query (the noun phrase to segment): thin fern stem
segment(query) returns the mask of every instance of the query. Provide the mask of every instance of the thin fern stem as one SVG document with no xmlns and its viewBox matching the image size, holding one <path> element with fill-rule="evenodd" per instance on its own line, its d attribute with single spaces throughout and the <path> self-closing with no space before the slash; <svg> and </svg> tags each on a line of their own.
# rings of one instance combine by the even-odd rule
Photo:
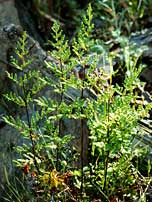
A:
<svg viewBox="0 0 152 202">
<path fill-rule="evenodd" d="M 32 131 L 31 123 L 30 118 L 29 112 L 28 105 L 26 98 L 26 91 L 24 86 L 24 82 L 23 84 L 23 87 L 24 99 L 26 114 L 27 119 L 29 130 L 29 134 L 32 145 L 32 152 L 34 156 L 34 160 L 33 158 L 34 162 L 34 164 L 39 175 L 39 173 L 40 173 L 36 158 L 37 154 L 36 153 L 35 145 L 32 135 L 33 132 Z"/>
<path fill-rule="evenodd" d="M 59 152 L 60 149 L 58 145 L 57 149 L 56 160 L 56 169 L 59 170 L 59 164 L 60 150 Z M 60 95 L 60 100 L 59 104 L 60 106 L 63 101 L 64 99 L 64 94 L 63 90 L 64 88 L 64 84 L 62 83 L 61 85 L 62 91 Z M 59 135 L 57 136 L 61 137 L 62 135 L 62 131 L 63 125 L 62 118 L 60 118 L 59 123 Z M 60 66 L 61 74 L 61 78 L 63 78 L 64 74 L 63 69 L 63 65 L 61 59 L 59 60 L 60 62 Z"/>
<path fill-rule="evenodd" d="M 109 149 L 107 152 L 106 150 L 106 155 L 104 169 L 104 179 L 103 192 L 107 191 L 106 190 L 107 180 L 107 174 L 109 159 L 109 153 L 110 155 Z M 109 123 L 110 119 L 109 118 L 110 104 L 110 102 L 108 98 L 107 107 L 106 105 L 107 109 L 108 123 Z M 109 124 L 108 125 L 107 132 L 107 145 L 109 145 L 110 139 L 110 135 Z"/>
<path fill-rule="evenodd" d="M 83 169 L 84 165 L 84 137 L 85 139 L 84 134 L 85 136 L 84 131 L 85 131 L 84 128 L 85 127 L 84 118 L 82 118 L 81 121 L 81 155 L 80 153 L 81 157 L 81 189 L 80 187 L 81 191 L 81 201 L 83 196 L 84 182 L 84 173 Z M 84 66 L 83 69 L 83 76 L 84 74 L 82 85 L 81 95 L 81 99 L 84 99 L 84 82 L 86 74 L 86 71 Z M 82 107 L 81 109 L 81 114 L 85 113 L 84 112 L 84 110 Z"/>
</svg>

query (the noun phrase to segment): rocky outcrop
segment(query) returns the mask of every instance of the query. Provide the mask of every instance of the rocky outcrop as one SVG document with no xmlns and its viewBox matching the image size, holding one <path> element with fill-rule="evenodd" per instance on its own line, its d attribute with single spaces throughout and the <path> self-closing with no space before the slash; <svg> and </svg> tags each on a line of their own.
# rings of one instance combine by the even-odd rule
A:
<svg viewBox="0 0 152 202">
<path fill-rule="evenodd" d="M 148 30 L 143 30 L 143 31 L 137 34 L 132 35 L 131 39 L 130 41 L 136 44 L 139 49 L 141 49 L 141 47 L 145 46 L 146 48 L 146 49 L 143 53 L 141 59 L 142 62 L 146 65 L 144 69 L 142 70 L 141 75 L 141 80 L 145 81 L 149 83 L 152 83 L 152 29 L 146 29 Z"/>
<path fill-rule="evenodd" d="M 8 58 L 7 57 L 8 49 L 12 47 L 13 44 L 11 43 L 14 41 L 7 40 L 9 39 L 2 34 L 2 29 L 7 25 L 11 25 L 9 24 L 13 23 L 17 25 L 20 25 L 20 22 L 18 17 L 18 13 L 15 7 L 14 1 L 12 0 L 7 0 L 3 1 L 1 0 L 0 3 L 0 42 L 1 46 L 0 57 L 0 64 L 1 68 L 0 73 L 0 93 L 2 93 L 5 86 L 7 86 L 5 74 L 5 72 L 7 69 L 8 68 L 6 63 L 1 62 L 3 61 L 7 61 Z M 13 12 L 13 16 L 12 14 Z"/>
<path fill-rule="evenodd" d="M 14 146 L 20 142 L 18 141 L 22 141 L 18 134 L 16 130 L 11 128 L 10 126 L 6 126 L 4 122 L 2 120 L 2 116 L 7 113 L 7 110 L 3 102 L 3 98 L 2 94 L 8 89 L 10 88 L 10 86 L 8 80 L 7 80 L 5 71 L 8 71 L 10 67 L 8 63 L 9 62 L 8 57 L 9 52 L 14 48 L 16 42 L 11 33 L 7 33 L 5 32 L 6 26 L 10 25 L 12 23 L 16 24 L 19 27 L 20 23 L 17 10 L 16 11 L 14 0 L 0 0 L 0 152 L 0 184 L 3 185 L 6 180 L 5 177 L 5 171 L 4 173 L 5 167 L 9 176 L 12 176 L 12 173 L 14 173 L 13 159 L 16 155 L 13 149 Z M 0 201 L 3 201 L 2 194 L 4 191 L 0 185 Z"/>
</svg>

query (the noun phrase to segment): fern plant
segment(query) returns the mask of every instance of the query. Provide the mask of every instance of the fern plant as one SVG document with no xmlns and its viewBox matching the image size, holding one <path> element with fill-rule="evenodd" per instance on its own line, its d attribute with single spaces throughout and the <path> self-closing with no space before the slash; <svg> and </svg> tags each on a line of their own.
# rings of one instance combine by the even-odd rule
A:
<svg viewBox="0 0 152 202">
<path fill-rule="evenodd" d="M 134 166 L 132 162 L 133 158 L 141 154 L 138 149 L 134 150 L 132 148 L 133 141 L 137 134 L 137 130 L 138 120 L 147 115 L 150 105 L 145 108 L 141 105 L 135 107 L 132 103 L 136 100 L 137 96 L 134 91 L 140 83 L 138 76 L 141 69 L 136 69 L 137 57 L 130 57 L 126 44 L 125 61 L 127 71 L 123 86 L 113 85 L 113 77 L 115 74 L 112 61 L 113 57 L 109 53 L 109 72 L 104 71 L 105 66 L 97 61 L 101 61 L 101 55 L 97 53 L 92 54 L 91 50 L 96 47 L 96 42 L 92 37 L 93 24 L 92 23 L 92 12 L 91 5 L 88 5 L 87 13 L 83 18 L 81 27 L 77 35 L 70 44 L 60 28 L 59 23 L 55 22 L 52 28 L 52 35 L 53 41 L 48 41 L 53 48 L 49 53 L 55 59 L 55 63 L 45 61 L 47 69 L 54 77 L 50 76 L 42 76 L 38 70 L 30 70 L 29 65 L 32 61 L 30 58 L 30 53 L 26 47 L 28 38 L 25 31 L 18 43 L 16 51 L 17 58 L 12 58 L 12 63 L 19 73 L 7 73 L 9 78 L 13 81 L 16 86 L 15 91 L 5 95 L 5 98 L 19 106 L 25 113 L 27 117 L 19 117 L 8 116 L 4 117 L 5 122 L 14 127 L 23 135 L 27 142 L 15 149 L 21 154 L 20 158 L 15 161 L 16 165 L 23 169 L 27 189 L 33 190 L 33 198 L 29 201 L 67 201 L 71 200 L 80 201 L 90 201 L 98 198 L 104 201 L 108 201 L 133 199 L 133 194 L 137 191 L 138 171 Z M 80 128 L 75 136 L 79 137 L 78 147 L 74 145 L 74 137 L 64 131 L 64 125 L 66 120 L 74 120 L 79 122 Z M 46 86 L 51 88 L 56 95 L 56 100 L 45 95 L 40 97 L 36 93 Z"/>
<path fill-rule="evenodd" d="M 19 159 L 15 160 L 16 165 L 23 169 L 24 175 L 28 185 L 30 178 L 34 179 L 32 185 L 39 184 L 39 190 L 42 185 L 44 191 L 43 196 L 38 196 L 43 198 L 43 200 L 48 200 L 48 195 L 46 194 L 46 190 L 50 190 L 49 193 L 53 188 L 58 189 L 58 187 L 66 187 L 64 182 L 69 176 L 69 174 L 66 175 L 67 167 L 69 166 L 66 161 L 67 161 L 67 152 L 70 156 L 71 149 L 68 148 L 68 143 L 71 139 L 71 136 L 67 135 L 62 136 L 61 138 L 62 116 L 65 117 L 64 107 L 66 107 L 63 100 L 64 94 L 64 88 L 62 82 L 64 81 L 60 81 L 60 86 L 54 89 L 59 89 L 60 97 L 59 101 L 49 99 L 42 97 L 36 99 L 35 97 L 40 90 L 47 84 L 50 84 L 48 79 L 43 78 L 41 74 L 38 70 L 31 70 L 27 67 L 32 61 L 29 57 L 30 54 L 26 47 L 28 39 L 25 31 L 23 35 L 19 40 L 16 50 L 16 58 L 12 58 L 12 63 L 17 70 L 19 70 L 19 73 L 11 73 L 7 72 L 8 77 L 15 83 L 16 87 L 16 91 L 8 94 L 4 95 L 6 99 L 16 104 L 25 113 L 25 117 L 20 116 L 18 115 L 17 117 L 9 116 L 4 117 L 5 122 L 18 130 L 22 134 L 26 141 L 23 145 L 17 147 L 16 149 L 21 155 Z M 65 72 L 62 69 L 62 64 L 60 64 L 60 70 L 58 73 L 61 80 L 64 79 Z M 59 52 L 59 54 L 63 55 L 60 62 L 62 63 L 65 59 L 63 52 Z M 62 174 L 58 173 L 58 171 L 62 171 Z M 69 161 L 71 161 L 70 157 L 68 155 Z M 36 187 L 35 188 L 35 192 L 38 191 Z M 61 51 L 65 51 L 64 47 Z M 56 29 L 55 24 L 53 29 Z M 65 48 L 67 48 L 66 43 L 65 44 Z M 60 175 L 57 178 L 56 175 Z M 50 181 L 50 175 L 52 178 Z M 63 41 L 64 44 L 64 38 Z"/>
<path fill-rule="evenodd" d="M 90 113 L 88 119 L 88 124 L 90 131 L 91 159 L 89 169 L 90 182 L 91 187 L 94 187 L 98 193 L 96 197 L 100 197 L 104 201 L 110 201 L 116 199 L 117 197 L 122 201 L 133 200 L 137 197 L 136 193 L 136 189 L 132 188 L 133 186 L 137 186 L 139 180 L 138 169 L 134 167 L 133 160 L 137 155 L 138 157 L 143 154 L 143 150 L 132 146 L 134 141 L 137 136 L 138 132 L 138 121 L 144 117 L 148 116 L 148 112 L 151 107 L 150 103 L 146 108 L 142 105 L 134 106 L 136 105 L 131 105 L 132 101 L 135 102 L 139 95 L 135 94 L 135 89 L 141 84 L 139 80 L 139 75 L 141 71 L 141 66 L 137 70 L 136 65 L 138 59 L 138 55 L 130 55 L 129 51 L 130 45 L 125 47 L 125 54 L 126 60 L 125 62 L 127 71 L 123 85 L 124 86 L 112 85 L 112 78 L 113 72 L 110 73 L 109 83 L 104 92 L 99 93 L 96 101 L 92 102 L 89 106 Z M 110 62 L 111 66 L 113 64 Z"/>
</svg>

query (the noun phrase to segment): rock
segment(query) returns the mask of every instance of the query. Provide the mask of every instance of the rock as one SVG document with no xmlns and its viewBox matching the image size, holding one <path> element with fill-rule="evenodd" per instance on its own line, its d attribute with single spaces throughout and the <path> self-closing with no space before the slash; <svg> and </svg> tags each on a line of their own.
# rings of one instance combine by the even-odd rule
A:
<svg viewBox="0 0 152 202">
<path fill-rule="evenodd" d="M 21 145 L 22 141 L 21 137 L 20 139 L 20 134 L 14 129 L 8 125 L 0 129 L 0 163 L 0 182 L 3 183 L 4 183 L 6 179 L 5 178 L 4 169 L 5 165 L 8 173 L 8 176 L 12 176 L 12 174 L 14 171 L 13 160 L 16 155 L 13 147 L 17 145 Z"/>
<path fill-rule="evenodd" d="M 140 79 L 145 82 L 148 83 L 152 83 L 152 68 L 148 67 L 146 68 L 144 68 L 140 74 Z"/>
<path fill-rule="evenodd" d="M 152 82 L 152 30 L 151 28 L 149 29 L 143 30 L 142 32 L 132 35 L 130 41 L 131 42 L 136 44 L 138 48 L 142 50 L 143 47 L 146 47 L 146 50 L 144 50 L 142 56 L 141 55 L 141 60 L 146 66 L 142 71 L 140 75 L 141 80 L 142 80 L 149 83 Z"/>
<path fill-rule="evenodd" d="M 16 8 L 15 7 L 15 1 L 13 0 L 0 0 L 0 26 L 2 27 L 9 24 L 14 23 L 18 25 L 20 25 L 20 21 L 18 16 L 18 12 Z"/>
<path fill-rule="evenodd" d="M 134 140 L 134 145 L 137 144 L 138 146 L 138 147 L 142 148 L 147 149 L 146 155 L 144 159 L 144 161 L 148 161 L 148 159 L 152 162 L 152 120 L 146 119 L 142 119 L 144 120 L 140 120 L 139 122 L 138 131 L 139 129 L 138 135 Z"/>
<path fill-rule="evenodd" d="M 2 89 L 7 85 L 6 81 L 5 72 L 7 69 L 8 68 L 6 63 L 3 63 L 8 61 L 7 59 L 8 48 L 11 48 L 12 46 L 12 41 L 8 40 L 8 38 L 7 38 L 2 34 L 3 30 L 2 29 L 7 25 L 11 25 L 9 24 L 13 23 L 17 25 L 20 25 L 20 22 L 18 17 L 18 13 L 15 7 L 14 0 L 7 0 L 3 1 L 0 1 L 0 42 L 2 52 L 1 50 L 0 54 L 0 64 L 1 68 L 0 73 L 0 93 L 2 93 Z M 13 12 L 13 16 L 12 14 Z"/>
<path fill-rule="evenodd" d="M 2 121 L 2 116 L 7 113 L 5 106 L 3 106 L 2 95 L 10 86 L 8 80 L 7 80 L 5 71 L 7 71 L 9 67 L 8 60 L 8 55 L 9 51 L 13 49 L 15 46 L 16 41 L 14 39 L 12 33 L 7 34 L 6 26 L 10 25 L 13 23 L 17 25 L 18 26 L 20 26 L 20 22 L 18 17 L 18 13 L 15 7 L 14 0 L 0 0 L 0 44 L 1 48 L 0 55 L 0 104 L 0 155 L 0 183 L 1 185 L 5 183 L 6 181 L 5 177 L 4 168 L 6 167 L 7 172 L 9 177 L 13 175 L 14 171 L 14 168 L 12 160 L 16 155 L 13 149 L 13 147 L 17 144 L 22 141 L 22 140 L 16 130 L 11 128 L 10 126 L 6 126 L 3 120 Z M 2 191 L 3 191 L 1 186 L 0 189 L 0 196 Z M 0 197 L 0 202 L 4 200 Z"/>
<path fill-rule="evenodd" d="M 38 28 L 34 20 L 35 19 L 33 13 L 30 9 L 32 6 L 33 10 L 34 10 L 33 6 L 31 5 L 32 3 L 32 1 L 17 0 L 13 0 L 15 1 L 15 6 L 18 12 L 18 15 L 20 23 L 23 29 L 27 31 L 30 36 L 34 38 L 34 40 L 39 42 L 41 47 L 46 47 L 45 42 L 45 38 L 44 34 L 41 33 L 41 35 L 38 31 Z M 34 2 L 33 3 L 34 5 Z"/>
</svg>

